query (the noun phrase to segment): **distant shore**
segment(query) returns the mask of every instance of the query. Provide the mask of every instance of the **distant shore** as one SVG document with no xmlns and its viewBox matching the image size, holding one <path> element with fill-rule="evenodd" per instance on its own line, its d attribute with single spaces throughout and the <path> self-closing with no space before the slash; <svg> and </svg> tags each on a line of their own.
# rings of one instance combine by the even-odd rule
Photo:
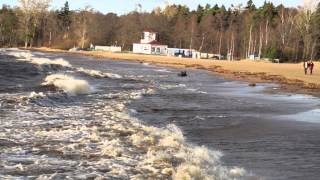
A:
<svg viewBox="0 0 320 180">
<path fill-rule="evenodd" d="M 320 75 L 318 68 L 320 69 L 320 63 L 315 61 L 315 71 L 313 75 L 305 75 L 304 72 L 302 63 L 293 64 L 291 63 L 285 63 L 277 64 L 268 62 L 243 60 L 239 61 L 230 61 L 198 59 L 193 59 L 163 56 L 149 55 L 145 55 L 126 53 L 117 53 L 97 51 L 87 51 L 71 52 L 62 50 L 46 48 L 34 48 L 30 50 L 49 52 L 56 52 L 96 57 L 99 58 L 106 58 L 114 60 L 124 60 L 155 64 L 163 66 L 168 66 L 178 68 L 187 68 L 202 69 L 231 80 L 239 80 L 248 82 L 248 85 L 253 86 L 257 83 L 275 83 L 280 85 L 280 89 L 269 89 L 268 92 L 279 91 L 279 90 L 291 93 L 307 94 L 320 97 Z"/>
</svg>

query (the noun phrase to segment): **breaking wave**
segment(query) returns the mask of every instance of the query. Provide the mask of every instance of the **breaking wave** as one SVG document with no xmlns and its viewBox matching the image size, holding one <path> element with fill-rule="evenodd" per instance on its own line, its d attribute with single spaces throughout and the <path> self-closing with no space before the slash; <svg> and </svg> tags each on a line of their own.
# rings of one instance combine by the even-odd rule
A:
<svg viewBox="0 0 320 180">
<path fill-rule="evenodd" d="M 51 85 L 59 89 L 59 90 L 63 90 L 66 93 L 70 95 L 89 94 L 91 91 L 92 90 L 88 82 L 84 80 L 75 79 L 74 77 L 66 75 L 60 74 L 54 74 L 46 77 L 44 83 L 41 84 L 44 86 L 49 86 Z"/>
<path fill-rule="evenodd" d="M 5 126 L 8 130 L 0 133 L 0 139 L 6 141 L 0 143 L 4 145 L 0 152 L 0 178 L 15 177 L 10 175 L 18 174 L 27 177 L 36 177 L 42 179 L 62 179 L 66 178 L 77 179 L 93 179 L 97 178 L 116 179 L 172 179 L 176 180 L 187 179 L 236 179 L 250 176 L 243 168 L 236 167 L 230 168 L 223 166 L 220 159 L 223 153 L 217 151 L 213 151 L 201 146 L 194 146 L 185 141 L 182 131 L 176 126 L 171 124 L 163 128 L 158 128 L 144 125 L 137 119 L 129 115 L 130 110 L 126 108 L 126 103 L 146 93 L 153 93 L 152 89 L 143 89 L 111 94 L 105 94 L 97 97 L 96 101 L 86 108 L 53 106 L 49 108 L 29 104 L 38 112 L 30 112 L 29 108 L 19 111 L 18 119 L 23 117 L 22 127 L 17 127 L 16 123 L 11 120 L 10 116 L 2 118 L 7 124 L 0 124 L 1 129 Z M 35 99 L 44 97 L 44 93 L 33 93 L 29 96 Z M 13 111 L 12 115 L 16 117 L 17 113 Z"/>
<path fill-rule="evenodd" d="M 224 166 L 221 162 L 222 152 L 214 151 L 202 146 L 195 146 L 185 141 L 182 131 L 174 124 L 161 128 L 144 125 L 139 119 L 130 116 L 130 110 L 126 105 L 133 100 L 154 92 L 153 87 L 143 87 L 143 89 L 128 90 L 124 89 L 107 93 L 103 92 L 91 94 L 92 88 L 86 80 L 78 79 L 70 75 L 58 74 L 47 75 L 41 86 L 51 86 L 63 92 L 55 96 L 48 93 L 38 92 L 29 92 L 28 96 L 15 95 L 22 98 L 16 98 L 12 95 L 0 98 L 0 179 L 12 179 L 24 177 L 32 179 L 144 179 L 172 179 L 176 180 L 207 179 L 237 179 L 251 176 L 243 168 L 237 167 L 231 168 Z M 71 68 L 74 70 L 95 77 L 121 78 L 121 76 L 92 70 Z M 67 97 L 86 94 L 90 100 L 82 101 L 78 98 L 73 98 L 80 103 L 68 102 Z M 166 85 L 159 89 L 165 89 L 185 87 L 184 83 L 173 86 Z M 37 60 L 38 64 L 46 64 L 46 60 Z M 59 99 L 66 99 L 61 105 Z"/>
<path fill-rule="evenodd" d="M 25 50 L 14 49 L 10 49 L 8 50 L 4 50 L 5 54 L 13 56 L 19 59 L 16 60 L 31 62 L 33 64 L 42 66 L 55 65 L 63 67 L 72 67 L 70 63 L 61 58 L 54 59 L 52 60 L 48 58 L 44 58 L 36 57 L 34 55 L 31 51 Z"/>
<path fill-rule="evenodd" d="M 124 78 L 121 75 L 110 73 L 103 72 L 95 70 L 91 70 L 83 68 L 77 68 L 77 71 L 81 73 L 83 73 L 90 76 L 94 77 L 103 78 L 108 78 L 119 79 Z"/>
<path fill-rule="evenodd" d="M 39 65 L 59 65 L 65 67 L 71 67 L 71 64 L 68 62 L 61 58 L 51 60 L 47 58 L 32 58 L 31 61 L 31 63 Z"/>
<path fill-rule="evenodd" d="M 105 72 L 103 72 L 95 70 L 86 69 L 81 67 L 79 68 L 73 68 L 71 64 L 67 61 L 62 58 L 51 59 L 47 58 L 39 57 L 35 57 L 35 55 L 39 55 L 40 54 L 36 52 L 32 52 L 27 50 L 11 49 L 8 51 L 4 49 L 1 50 L 5 53 L 5 54 L 13 56 L 19 59 L 16 60 L 24 61 L 37 65 L 38 65 L 44 70 L 50 71 L 50 69 L 52 69 L 58 69 L 54 67 L 62 67 L 71 68 L 76 71 L 80 73 L 86 74 L 86 75 L 98 78 L 108 78 L 119 79 L 123 78 L 122 76 L 117 74 Z M 45 69 L 48 68 L 50 68 L 49 69 Z"/>
</svg>

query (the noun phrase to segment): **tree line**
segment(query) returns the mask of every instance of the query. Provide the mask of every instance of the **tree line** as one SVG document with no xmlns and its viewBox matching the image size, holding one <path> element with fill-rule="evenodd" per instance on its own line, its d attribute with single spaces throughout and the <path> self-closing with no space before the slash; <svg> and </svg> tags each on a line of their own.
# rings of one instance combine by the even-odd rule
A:
<svg viewBox="0 0 320 180">
<path fill-rule="evenodd" d="M 59 10 L 49 10 L 51 0 L 18 0 L 19 4 L 16 8 L 5 5 L 0 9 L 0 46 L 5 47 L 19 46 L 32 47 L 45 46 L 55 48 L 68 49 L 74 47 L 87 48 L 91 43 L 97 45 L 117 45 L 128 51 L 132 49 L 132 43 L 139 42 L 143 30 L 150 29 L 159 32 L 161 42 L 171 47 L 193 49 L 204 52 L 229 56 L 233 59 L 254 57 L 263 58 L 276 58 L 294 62 L 311 59 L 320 59 L 320 6 L 289 8 L 282 5 L 276 6 L 270 2 L 266 2 L 260 7 L 256 7 L 253 2 L 249 0 L 245 6 L 234 6 L 228 7 L 208 4 L 204 6 L 199 5 L 194 11 L 183 5 L 168 5 L 164 8 L 157 7 L 151 12 L 142 12 L 140 7 L 126 15 L 119 15 L 112 13 L 104 14 L 95 10 L 88 6 L 78 10 L 70 10 L 68 1 Z"/>
</svg>

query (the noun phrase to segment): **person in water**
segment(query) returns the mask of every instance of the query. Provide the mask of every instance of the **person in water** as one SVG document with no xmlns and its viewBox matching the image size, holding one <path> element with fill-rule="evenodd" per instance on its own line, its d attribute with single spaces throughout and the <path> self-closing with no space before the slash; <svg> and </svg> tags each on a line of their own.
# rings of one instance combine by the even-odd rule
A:
<svg viewBox="0 0 320 180">
<path fill-rule="evenodd" d="M 309 62 L 310 75 L 311 74 L 312 75 L 313 74 L 314 64 L 312 60 Z"/>
<path fill-rule="evenodd" d="M 303 66 L 305 74 L 306 75 L 308 71 L 309 63 L 310 62 L 304 61 Z"/>
</svg>

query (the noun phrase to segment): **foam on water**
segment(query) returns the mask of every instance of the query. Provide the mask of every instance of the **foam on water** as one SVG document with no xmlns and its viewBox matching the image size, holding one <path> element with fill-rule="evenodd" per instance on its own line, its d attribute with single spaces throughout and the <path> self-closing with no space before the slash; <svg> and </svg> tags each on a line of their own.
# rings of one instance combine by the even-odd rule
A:
<svg viewBox="0 0 320 180">
<path fill-rule="evenodd" d="M 13 49 L 9 49 L 5 51 L 7 55 L 10 55 L 15 57 L 19 59 L 16 60 L 26 61 L 36 65 L 41 65 L 39 66 L 46 65 L 58 65 L 64 67 L 72 67 L 70 63 L 67 61 L 61 58 L 53 59 L 53 60 L 46 58 L 35 57 L 35 55 L 39 55 L 39 53 L 32 53 L 31 51 L 25 50 Z"/>
<path fill-rule="evenodd" d="M 290 115 L 285 115 L 279 117 L 281 118 L 290 119 L 292 120 L 304 122 L 315 123 L 320 123 L 320 109 L 315 109 L 311 110 L 304 112 L 299 113 Z"/>
<path fill-rule="evenodd" d="M 166 69 L 157 69 L 154 71 L 161 72 L 170 73 L 172 72 Z"/>
<path fill-rule="evenodd" d="M 33 98 L 31 99 L 38 98 L 42 98 L 46 96 L 43 92 L 35 93 L 37 92 L 31 92 L 29 96 L 29 98 Z"/>
<path fill-rule="evenodd" d="M 52 74 L 54 75 L 50 75 L 45 78 L 45 82 L 41 84 L 45 86 L 52 85 L 70 95 L 88 94 L 90 93 L 92 89 L 87 81 L 77 79 L 71 76 L 60 74 Z"/>
<path fill-rule="evenodd" d="M 110 73 L 103 72 L 95 70 L 93 70 L 82 68 L 77 68 L 77 71 L 88 75 L 93 77 L 104 78 L 108 78 L 119 79 L 124 78 L 121 75 Z"/>
<path fill-rule="evenodd" d="M 65 67 L 71 67 L 70 63 L 61 58 L 51 60 L 47 58 L 31 58 L 31 63 L 39 65 L 59 65 Z"/>
<path fill-rule="evenodd" d="M 196 146 L 186 142 L 182 132 L 176 125 L 172 124 L 162 128 L 148 126 L 130 115 L 130 110 L 126 105 L 133 100 L 156 91 L 151 87 L 145 87 L 141 89 L 125 89 L 115 92 L 90 94 L 92 89 L 87 81 L 78 79 L 70 75 L 58 74 L 47 75 L 42 86 L 53 86 L 64 92 L 61 96 L 54 96 L 51 101 L 43 101 L 52 92 L 30 92 L 22 94 L 2 94 L 0 101 L 1 108 L 0 113 L 0 179 L 17 179 L 21 178 L 34 179 L 145 179 L 233 179 L 251 177 L 243 168 L 237 167 L 231 168 L 224 166 L 221 162 L 222 153 L 202 146 Z M 114 75 L 92 70 L 71 68 L 69 69 L 96 77 L 122 78 Z M 76 102 L 66 103 L 68 96 L 87 94 L 89 101 L 76 101 L 80 98 L 74 98 Z M 187 87 L 183 84 L 168 85 L 161 88 L 172 88 Z M 38 60 L 39 65 L 47 60 Z M 60 103 L 61 98 L 65 101 Z"/>
<path fill-rule="evenodd" d="M 7 55 L 13 56 L 17 58 L 23 58 L 27 60 L 30 60 L 33 56 L 33 55 L 30 51 L 15 49 L 8 49 L 5 51 Z"/>
<path fill-rule="evenodd" d="M 36 57 L 36 55 L 44 55 L 43 53 L 33 52 L 27 50 L 11 49 L 9 50 L 11 51 L 4 51 L 6 54 L 14 56 L 19 59 L 16 60 L 24 61 L 37 65 L 38 65 L 42 68 L 46 68 L 47 67 L 51 68 L 55 66 L 66 67 L 78 72 L 85 74 L 89 76 L 100 78 L 105 78 L 120 79 L 124 78 L 121 75 L 107 72 L 103 72 L 95 70 L 87 69 L 81 67 L 79 68 L 73 68 L 71 64 L 67 61 L 62 58 L 58 58 L 52 59 L 41 57 Z"/>
<path fill-rule="evenodd" d="M 1 121 L 0 128 L 5 130 L 0 134 L 0 138 L 12 141 L 16 144 L 4 146 L 0 151 L 0 178 L 16 177 L 17 173 L 26 177 L 63 179 L 67 177 L 72 179 L 77 178 L 88 179 L 86 178 L 129 179 L 173 179 L 177 180 L 184 179 L 234 179 L 248 176 L 244 169 L 236 167 L 230 168 L 223 166 L 220 161 L 222 153 L 218 151 L 213 151 L 206 148 L 192 145 L 185 141 L 182 131 L 176 126 L 172 124 L 162 128 L 158 128 L 144 125 L 137 119 L 129 115 L 130 110 L 126 108 L 126 103 L 134 98 L 138 98 L 147 93 L 152 93 L 151 89 L 124 91 L 120 93 L 102 95 L 97 98 L 95 103 L 81 107 L 64 107 L 54 106 L 50 108 L 28 104 L 32 107 L 24 105 L 18 109 L 26 113 L 32 109 L 38 112 L 29 116 L 16 116 L 16 112 L 8 113 Z M 42 94 L 31 93 L 32 98 L 42 97 Z M 47 79 L 65 79 L 61 76 L 54 76 Z M 17 122 L 13 121 L 11 117 L 15 117 Z M 27 142 L 33 143 L 19 146 Z M 24 123 L 21 128 L 17 125 Z"/>
<path fill-rule="evenodd" d="M 179 88 L 186 88 L 186 85 L 184 84 L 164 84 L 162 85 L 161 83 L 160 88 L 164 90 Z"/>
</svg>

